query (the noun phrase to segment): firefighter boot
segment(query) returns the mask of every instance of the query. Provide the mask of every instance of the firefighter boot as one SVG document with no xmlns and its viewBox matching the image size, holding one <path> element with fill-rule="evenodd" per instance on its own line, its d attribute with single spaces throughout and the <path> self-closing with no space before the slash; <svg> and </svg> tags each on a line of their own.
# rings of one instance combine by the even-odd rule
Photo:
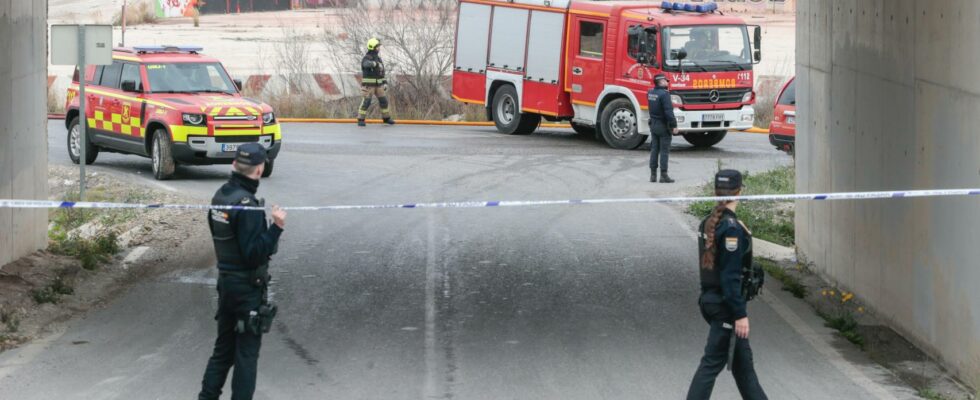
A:
<svg viewBox="0 0 980 400">
<path fill-rule="evenodd" d="M 365 119 L 358 119 L 357 121 L 357 125 L 360 127 L 364 127 L 366 126 L 366 122 Z"/>
<path fill-rule="evenodd" d="M 387 117 L 383 119 L 383 122 L 388 125 L 395 125 L 395 122 L 391 117 Z"/>
<path fill-rule="evenodd" d="M 651 169 L 650 180 L 651 183 L 656 183 L 657 181 L 657 169 Z"/>
<path fill-rule="evenodd" d="M 675 181 L 669 177 L 669 176 L 666 170 L 660 175 L 660 181 L 663 183 L 674 183 Z"/>
</svg>

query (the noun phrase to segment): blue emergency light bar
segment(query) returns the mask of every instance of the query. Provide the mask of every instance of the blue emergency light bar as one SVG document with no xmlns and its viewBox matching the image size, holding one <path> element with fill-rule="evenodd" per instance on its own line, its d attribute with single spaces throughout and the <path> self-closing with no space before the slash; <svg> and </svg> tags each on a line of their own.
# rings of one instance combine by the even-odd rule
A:
<svg viewBox="0 0 980 400">
<path fill-rule="evenodd" d="M 703 13 L 707 13 L 715 11 L 719 8 L 715 2 L 698 5 L 690 3 L 685 3 L 664 1 L 661 5 L 661 8 L 666 11 L 679 11 Z"/>
<path fill-rule="evenodd" d="M 203 51 L 203 47 L 199 46 L 183 46 L 164 45 L 160 46 L 138 46 L 134 47 L 134 50 L 139 53 L 155 53 L 178 52 L 184 52 L 192 54 L 196 54 Z"/>
</svg>

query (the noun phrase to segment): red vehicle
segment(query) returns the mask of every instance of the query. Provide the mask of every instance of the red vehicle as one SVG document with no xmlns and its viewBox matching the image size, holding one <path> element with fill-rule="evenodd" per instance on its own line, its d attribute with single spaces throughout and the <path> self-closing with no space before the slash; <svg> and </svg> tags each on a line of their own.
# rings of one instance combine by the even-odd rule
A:
<svg viewBox="0 0 980 400">
<path fill-rule="evenodd" d="M 114 49 L 112 65 L 87 67 L 83 77 L 86 81 L 86 164 L 93 164 L 101 151 L 138 155 L 151 158 L 154 176 L 161 180 L 172 178 L 177 164 L 197 165 L 232 164 L 238 145 L 258 142 L 269 151 L 269 160 L 265 168 L 265 176 L 271 175 L 282 141 L 281 128 L 271 106 L 241 96 L 241 82 L 231 79 L 219 61 L 199 54 L 201 48 L 153 46 L 130 49 Z M 75 164 L 80 162 L 81 147 L 79 99 L 79 72 L 76 67 L 74 79 L 67 93 L 66 120 L 69 156 Z"/>
<path fill-rule="evenodd" d="M 742 19 L 714 13 L 714 2 L 701 5 L 631 1 L 528 0 L 461 0 L 458 19 L 452 94 L 459 101 L 486 106 L 488 120 L 493 120 L 500 131 L 509 134 L 530 134 L 536 129 L 542 118 L 551 121 L 569 121 L 579 133 L 593 133 L 614 148 L 633 149 L 643 144 L 649 136 L 647 94 L 654 74 L 663 73 L 668 76 L 680 131 L 688 142 L 699 147 L 713 146 L 724 138 L 728 130 L 744 130 L 752 127 L 754 120 L 753 65 L 761 59 L 761 30 L 756 26 L 753 46 L 750 42 L 747 26 Z"/>
<path fill-rule="evenodd" d="M 769 140 L 777 149 L 785 151 L 792 155 L 795 151 L 796 104 L 795 85 L 795 77 L 789 80 L 782 88 L 774 108 L 773 117 L 770 129 Z"/>
</svg>

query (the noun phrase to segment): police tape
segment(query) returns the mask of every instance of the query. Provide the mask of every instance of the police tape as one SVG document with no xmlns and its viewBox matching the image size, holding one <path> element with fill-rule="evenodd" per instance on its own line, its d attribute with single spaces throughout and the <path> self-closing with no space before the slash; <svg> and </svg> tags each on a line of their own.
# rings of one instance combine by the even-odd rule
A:
<svg viewBox="0 0 980 400">
<path fill-rule="evenodd" d="M 334 211 L 384 209 L 423 209 L 460 208 L 525 207 L 614 204 L 633 203 L 676 203 L 734 201 L 813 201 L 891 199 L 935 197 L 976 196 L 980 195 L 980 189 L 946 189 L 937 190 L 880 191 L 870 192 L 848 192 L 812 194 L 753 195 L 737 196 L 681 197 L 619 198 L 568 200 L 511 201 L 474 201 L 363 205 L 301 206 L 281 207 L 286 211 Z M 0 208 L 23 209 L 158 209 L 185 210 L 265 210 L 270 207 L 262 207 L 238 205 L 152 204 L 130 203 L 52 201 L 30 200 L 8 200 L 0 199 Z"/>
</svg>

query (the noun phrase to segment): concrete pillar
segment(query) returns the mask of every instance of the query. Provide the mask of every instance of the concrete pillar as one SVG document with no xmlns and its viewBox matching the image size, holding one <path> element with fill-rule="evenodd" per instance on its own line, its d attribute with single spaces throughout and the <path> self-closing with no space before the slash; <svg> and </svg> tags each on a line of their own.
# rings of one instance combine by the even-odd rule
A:
<svg viewBox="0 0 980 400">
<path fill-rule="evenodd" d="M 797 2 L 798 192 L 854 191 L 980 187 L 980 84 L 975 71 L 980 62 L 980 2 L 973 0 L 810 0 Z M 980 197 L 886 200 L 843 202 L 802 202 L 797 205 L 797 241 L 801 255 L 823 274 L 855 293 L 913 342 L 938 357 L 974 387 L 980 386 L 980 294 L 980 247 L 976 244 L 980 227 Z"/>
<path fill-rule="evenodd" d="M 0 198 L 31 199 L 48 199 L 47 178 L 46 78 L 47 72 L 47 0 L 0 0 L 0 91 Z M 47 212 L 0 209 L 0 266 L 46 246 Z"/>
</svg>

